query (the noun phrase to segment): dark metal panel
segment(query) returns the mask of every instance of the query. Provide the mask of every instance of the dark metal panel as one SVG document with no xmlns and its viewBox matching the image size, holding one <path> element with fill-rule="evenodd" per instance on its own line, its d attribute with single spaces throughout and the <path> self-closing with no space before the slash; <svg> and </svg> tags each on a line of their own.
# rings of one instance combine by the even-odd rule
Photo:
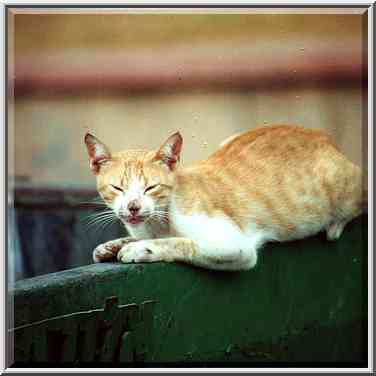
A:
<svg viewBox="0 0 376 376">
<path fill-rule="evenodd" d="M 255 364 L 303 364 L 333 362 L 337 365 L 355 363 L 359 366 L 366 361 L 367 335 L 367 217 L 363 216 L 349 224 L 339 241 L 329 243 L 323 234 L 299 241 L 267 245 L 260 253 L 259 263 L 255 269 L 247 272 L 226 272 L 210 271 L 185 265 L 163 263 L 123 265 L 114 263 L 92 265 L 17 282 L 14 292 L 15 302 L 15 322 L 17 326 L 47 318 L 74 312 L 101 308 L 105 297 L 117 296 L 120 304 L 133 303 L 139 305 L 140 321 L 129 319 L 132 323 L 120 339 L 124 346 L 119 354 L 121 360 L 130 359 L 161 364 L 173 362 L 198 362 L 210 365 L 214 362 L 243 362 Z M 143 316 L 147 310 L 152 318 L 151 322 Z M 157 301 L 151 310 L 149 305 L 148 300 Z M 147 344 L 147 352 L 142 348 Z M 103 356 L 109 358 L 104 351 Z"/>
<path fill-rule="evenodd" d="M 121 351 L 122 342 L 121 338 L 126 332 L 138 340 L 132 342 L 131 357 L 127 355 L 127 359 L 136 360 L 143 360 L 148 352 L 149 333 L 153 319 L 152 312 L 153 302 L 142 303 L 140 311 L 137 305 L 117 305 L 118 300 L 115 296 L 106 299 L 104 308 L 83 312 L 77 312 L 70 314 L 51 318 L 14 328 L 11 331 L 15 338 L 16 362 L 32 361 L 38 363 L 55 362 L 79 364 L 85 362 L 119 362 L 121 354 L 125 353 L 130 350 Z M 148 326 L 144 327 L 147 322 Z"/>
</svg>

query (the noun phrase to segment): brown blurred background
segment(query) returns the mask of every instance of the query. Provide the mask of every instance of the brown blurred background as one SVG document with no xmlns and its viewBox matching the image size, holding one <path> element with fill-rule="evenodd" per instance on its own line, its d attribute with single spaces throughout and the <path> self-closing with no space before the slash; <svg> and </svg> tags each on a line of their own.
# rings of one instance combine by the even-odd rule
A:
<svg viewBox="0 0 376 376">
<path fill-rule="evenodd" d="M 25 10 L 10 11 L 8 20 L 9 98 L 9 119 L 10 151 L 15 157 L 16 215 L 23 266 L 18 279 L 91 262 L 91 251 L 99 242 L 111 239 L 119 229 L 104 232 L 104 237 L 93 239 L 98 232 L 79 227 L 79 217 L 85 216 L 76 202 L 94 194 L 95 180 L 89 170 L 86 149 L 83 142 L 85 132 L 90 131 L 114 150 L 133 148 L 156 148 L 174 131 L 179 130 L 184 137 L 183 164 L 205 158 L 217 148 L 221 141 L 235 133 L 270 124 L 297 124 L 312 128 L 326 129 L 335 139 L 347 156 L 358 165 L 367 160 L 366 84 L 367 76 L 367 16 L 364 9 L 275 10 L 173 11 L 160 9 L 153 11 L 99 11 Z M 30 256 L 37 253 L 43 257 L 43 264 Z"/>
<path fill-rule="evenodd" d="M 366 40 L 366 16 L 354 10 L 306 14 L 290 12 L 255 13 L 177 13 L 160 10 L 153 14 L 117 12 L 94 14 L 47 12 L 43 14 L 15 13 L 14 20 L 15 103 L 15 132 L 16 178 L 40 185 L 73 185 L 94 187 L 94 180 L 89 171 L 83 136 L 88 129 L 115 150 L 131 148 L 155 148 L 173 131 L 180 130 L 184 137 L 183 160 L 185 164 L 205 157 L 216 149 L 221 141 L 233 133 L 272 123 L 300 124 L 307 127 L 327 129 L 335 138 L 348 157 L 360 165 L 367 143 L 362 141 L 362 130 L 367 125 L 362 120 L 366 104 L 366 88 L 362 86 L 362 75 L 366 74 L 366 52 L 363 44 Z"/>
</svg>

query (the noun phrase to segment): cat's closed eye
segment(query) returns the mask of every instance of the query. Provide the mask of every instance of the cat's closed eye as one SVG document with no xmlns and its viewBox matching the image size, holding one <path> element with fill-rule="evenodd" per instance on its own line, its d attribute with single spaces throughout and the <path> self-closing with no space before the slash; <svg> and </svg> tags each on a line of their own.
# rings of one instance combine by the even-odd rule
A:
<svg viewBox="0 0 376 376">
<path fill-rule="evenodd" d="M 145 193 L 149 192 L 149 193 L 154 190 L 158 187 L 159 187 L 159 184 L 153 184 L 155 185 L 151 185 L 146 188 L 144 192 Z"/>
<path fill-rule="evenodd" d="M 115 190 L 119 192 L 124 192 L 124 191 L 121 187 L 110 184 L 111 187 Z"/>
</svg>

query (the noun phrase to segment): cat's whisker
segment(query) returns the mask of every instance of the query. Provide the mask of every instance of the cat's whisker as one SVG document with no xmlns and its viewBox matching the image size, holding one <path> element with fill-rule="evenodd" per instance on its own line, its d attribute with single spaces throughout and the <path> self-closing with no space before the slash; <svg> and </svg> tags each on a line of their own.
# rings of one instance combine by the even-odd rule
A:
<svg viewBox="0 0 376 376">
<path fill-rule="evenodd" d="M 169 223 L 169 217 L 168 213 L 160 211 L 156 211 L 151 214 L 150 219 L 154 219 L 154 220 L 166 223 Z"/>
<path fill-rule="evenodd" d="M 98 230 L 98 232 L 99 230 L 101 235 L 105 229 L 106 228 L 110 225 L 114 223 L 116 218 L 112 218 L 105 221 L 101 222 L 99 226 Z"/>
<path fill-rule="evenodd" d="M 113 212 L 113 210 L 111 209 L 106 209 L 108 210 L 102 209 L 101 210 L 97 210 L 93 213 L 89 214 L 89 216 L 94 214 L 98 214 L 105 213 Z"/>
<path fill-rule="evenodd" d="M 168 218 L 169 216 L 170 215 L 166 212 L 155 212 L 155 213 L 157 216 L 166 217 Z"/>
<path fill-rule="evenodd" d="M 114 216 L 114 214 L 112 213 L 99 213 L 101 214 L 92 215 L 87 217 L 82 220 L 83 223 L 88 223 L 96 221 L 100 219 Z"/>
<path fill-rule="evenodd" d="M 102 218 L 115 216 L 115 214 L 113 213 L 100 213 L 102 214 L 93 215 L 89 217 L 85 218 L 88 219 L 89 221 L 92 220 L 100 219 Z"/>
<path fill-rule="evenodd" d="M 102 211 L 93 213 L 88 215 L 87 217 L 94 217 L 108 214 L 112 213 L 110 214 L 114 214 L 112 210 L 105 210 L 107 211 Z"/>
<path fill-rule="evenodd" d="M 88 215 L 84 218 L 93 218 L 100 217 L 104 215 L 107 215 L 112 214 L 111 211 L 102 212 L 104 211 L 100 212 L 96 212 Z"/>
<path fill-rule="evenodd" d="M 88 230 L 94 228 L 98 229 L 96 230 L 97 232 L 101 230 L 101 228 L 107 224 L 115 221 L 115 218 L 107 218 L 107 219 L 102 221 L 94 222 L 87 226 L 87 228 Z"/>
<path fill-rule="evenodd" d="M 169 221 L 169 218 L 166 216 L 154 215 L 156 216 L 153 216 L 155 219 L 167 222 Z"/>
<path fill-rule="evenodd" d="M 86 227 L 89 228 L 94 227 L 102 223 L 107 221 L 108 220 L 112 220 L 112 218 L 103 218 L 105 219 L 89 222 L 91 223 L 86 224 Z"/>
<path fill-rule="evenodd" d="M 169 220 L 169 217 L 166 215 L 162 215 L 159 214 L 155 215 L 155 217 L 163 220 Z"/>
<path fill-rule="evenodd" d="M 84 201 L 78 203 L 81 205 L 97 205 L 106 206 L 108 205 L 104 202 L 99 200 L 97 201 Z"/>
<path fill-rule="evenodd" d="M 159 217 L 154 213 L 151 213 L 147 218 L 145 222 L 147 224 L 151 222 L 152 221 L 163 222 L 164 220 Z"/>
<path fill-rule="evenodd" d="M 162 205 L 163 204 L 159 205 L 155 205 L 154 209 L 155 211 L 159 211 L 159 210 L 167 212 L 168 211 L 168 207 L 167 209 L 166 205 Z"/>
<path fill-rule="evenodd" d="M 82 201 L 77 204 L 80 206 L 85 206 L 90 207 L 88 206 L 99 207 L 106 207 L 107 205 L 103 200 L 101 197 L 97 197 L 87 201 Z"/>
<path fill-rule="evenodd" d="M 164 207 L 160 207 L 156 206 L 154 210 L 154 213 L 168 213 L 168 210 Z"/>
<path fill-rule="evenodd" d="M 100 237 L 107 226 L 111 225 L 110 224 L 115 222 L 115 219 L 114 219 L 101 223 L 95 223 L 89 228 L 95 228 L 96 237 Z"/>
<path fill-rule="evenodd" d="M 112 211 L 105 211 L 107 212 L 95 213 L 89 216 L 83 220 L 84 225 L 88 228 L 92 226 L 91 225 L 101 222 L 107 219 L 117 218 L 114 212 Z"/>
</svg>

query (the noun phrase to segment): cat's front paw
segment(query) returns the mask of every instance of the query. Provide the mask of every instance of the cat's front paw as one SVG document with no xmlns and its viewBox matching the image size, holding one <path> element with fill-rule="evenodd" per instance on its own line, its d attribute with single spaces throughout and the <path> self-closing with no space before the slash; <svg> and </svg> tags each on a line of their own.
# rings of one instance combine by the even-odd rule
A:
<svg viewBox="0 0 376 376">
<path fill-rule="evenodd" d="M 129 237 L 123 238 L 113 240 L 99 245 L 94 249 L 93 254 L 93 259 L 96 264 L 100 262 L 109 261 L 115 259 L 117 254 L 121 249 L 125 245 L 131 242 L 135 242 L 136 239 Z"/>
<path fill-rule="evenodd" d="M 121 248 L 117 255 L 118 260 L 123 263 L 129 263 L 152 262 L 161 261 L 161 258 L 151 249 L 152 247 L 150 242 L 146 240 L 142 240 L 140 241 L 134 242 L 126 245 Z"/>
</svg>

